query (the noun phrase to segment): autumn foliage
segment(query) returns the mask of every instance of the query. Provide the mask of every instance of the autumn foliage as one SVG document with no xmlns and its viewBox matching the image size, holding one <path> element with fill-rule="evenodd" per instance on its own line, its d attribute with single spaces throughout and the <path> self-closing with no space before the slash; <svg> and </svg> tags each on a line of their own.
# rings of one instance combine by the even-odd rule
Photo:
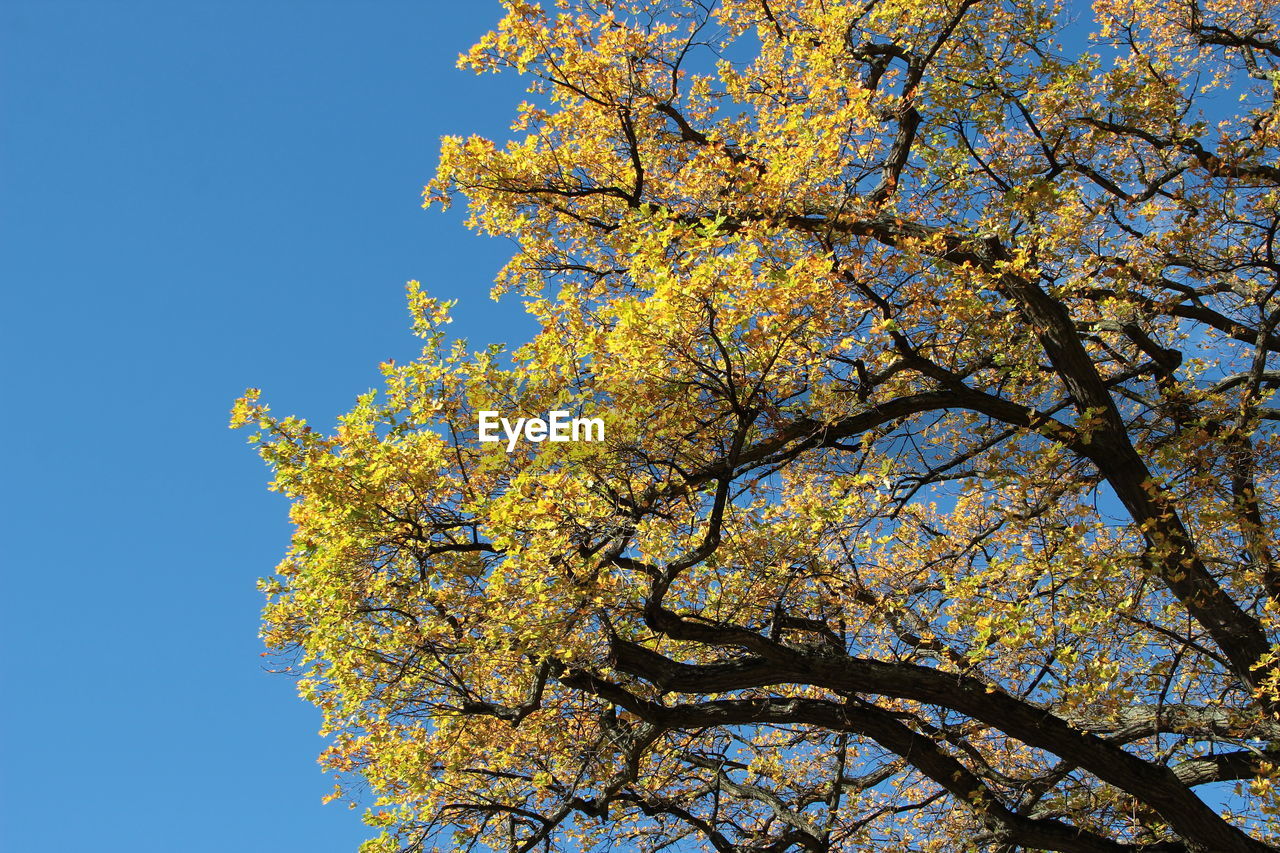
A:
<svg viewBox="0 0 1280 853">
<path fill-rule="evenodd" d="M 1260 851 L 1280 849 L 1280 568 L 1276 561 L 1280 323 L 1279 21 L 1273 0 L 1097 0 L 1092 7 L 1025 0 L 716 0 L 558 3 L 551 9 L 512 0 L 501 23 L 460 60 L 476 72 L 518 70 L 532 82 L 508 143 L 448 137 L 427 206 L 466 200 L 473 229 L 517 241 L 495 290 L 526 301 L 542 331 L 514 352 L 474 352 L 443 334 L 449 308 L 412 284 L 409 301 L 426 348 L 415 363 L 384 366 L 386 389 L 364 396 L 332 435 L 269 413 L 253 392 L 236 406 L 293 504 L 294 546 L 266 587 L 265 641 L 303 668 L 302 693 L 322 709 L 331 744 L 322 759 L 354 797 L 367 785 L 375 850 L 606 851 Z M 605 418 L 603 443 L 479 444 L 477 411 L 537 416 L 557 408 Z"/>
</svg>

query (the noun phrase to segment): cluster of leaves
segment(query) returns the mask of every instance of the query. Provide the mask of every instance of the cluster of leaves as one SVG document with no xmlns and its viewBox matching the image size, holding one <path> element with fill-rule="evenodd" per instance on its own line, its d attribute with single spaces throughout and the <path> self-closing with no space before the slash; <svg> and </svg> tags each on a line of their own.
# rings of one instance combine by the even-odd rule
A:
<svg viewBox="0 0 1280 853">
<path fill-rule="evenodd" d="M 428 205 L 466 198 L 473 228 L 518 242 L 496 290 L 523 293 L 542 330 L 511 359 L 446 341 L 447 307 L 411 285 L 410 302 L 426 348 L 414 364 L 385 366 L 386 392 L 364 396 L 331 436 L 269 413 L 253 393 L 236 405 L 235 424 L 255 424 L 278 488 L 293 497 L 294 546 L 266 587 L 266 642 L 305 664 L 302 692 L 325 712 L 328 767 L 373 790 L 371 850 L 1068 851 L 1261 851 L 1278 849 L 1280 567 L 1276 566 L 1278 293 L 1280 24 L 1272 0 L 1095 0 L 1091 26 L 1080 7 L 1032 0 L 561 0 L 554 10 L 510 0 L 505 18 L 460 63 L 481 72 L 515 69 L 534 81 L 510 143 L 446 138 Z M 557 408 L 606 418 L 604 443 L 479 444 L 476 411 L 532 416 Z"/>
</svg>

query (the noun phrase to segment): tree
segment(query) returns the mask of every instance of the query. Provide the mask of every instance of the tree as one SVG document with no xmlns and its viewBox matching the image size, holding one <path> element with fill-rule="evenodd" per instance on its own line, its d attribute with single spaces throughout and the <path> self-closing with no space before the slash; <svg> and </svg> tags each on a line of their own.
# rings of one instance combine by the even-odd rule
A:
<svg viewBox="0 0 1280 853">
<path fill-rule="evenodd" d="M 304 695 L 322 708 L 332 742 L 322 762 L 378 798 L 366 820 L 387 830 L 369 849 L 833 851 L 1258 851 L 1279 849 L 1280 569 L 1276 564 L 1278 291 L 1280 26 L 1271 0 L 1095 0 L 1092 22 L 1072 22 L 1080 7 L 1029 0 L 600 0 L 562 0 L 554 10 L 508 0 L 504 19 L 459 62 L 482 73 L 514 68 L 534 81 L 508 144 L 448 137 L 426 203 L 468 200 L 471 227 L 518 243 L 495 291 L 523 294 L 542 331 L 510 356 L 445 340 L 448 306 L 409 286 L 423 357 L 385 368 L 386 391 L 364 396 L 332 436 L 270 414 L 254 391 L 236 405 L 234 424 L 254 423 L 278 487 L 293 498 L 294 546 L 266 588 L 265 639 L 274 652 L 298 654 Z M 604 442 L 478 442 L 479 412 L 530 417 L 558 410 L 604 418 Z"/>
</svg>

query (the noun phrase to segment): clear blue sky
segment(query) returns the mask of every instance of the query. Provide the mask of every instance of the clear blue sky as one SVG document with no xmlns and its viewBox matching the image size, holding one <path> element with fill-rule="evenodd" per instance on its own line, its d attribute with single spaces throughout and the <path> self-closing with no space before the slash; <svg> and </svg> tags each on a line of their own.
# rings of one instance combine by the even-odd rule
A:
<svg viewBox="0 0 1280 853">
<path fill-rule="evenodd" d="M 0 5 L 0 315 L 4 378 L 3 607 L 0 630 L 0 849 L 8 851 L 351 851 L 367 833 L 354 812 L 318 801 L 332 786 L 316 765 L 318 713 L 296 697 L 289 678 L 264 674 L 256 635 L 260 600 L 254 584 L 281 556 L 288 534 L 285 502 L 265 491 L 266 471 L 240 434 L 227 430 L 227 410 L 245 386 L 261 386 L 273 407 L 327 425 L 378 380 L 377 363 L 416 354 L 403 299 L 404 281 L 417 277 L 433 294 L 461 300 L 452 330 L 478 344 L 528 335 L 518 303 L 492 304 L 487 287 L 510 246 L 466 233 L 457 213 L 422 212 L 418 193 L 434 171 L 440 134 L 479 132 L 502 137 L 522 87 L 516 77 L 475 77 L 452 63 L 501 14 L 497 3 L 168 0 L 8 0 Z"/>
</svg>

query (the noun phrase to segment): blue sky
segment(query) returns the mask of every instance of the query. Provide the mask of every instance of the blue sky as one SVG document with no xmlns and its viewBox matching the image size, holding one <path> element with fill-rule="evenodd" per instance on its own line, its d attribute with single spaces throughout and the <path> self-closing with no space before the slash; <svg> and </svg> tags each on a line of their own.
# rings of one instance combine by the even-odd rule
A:
<svg viewBox="0 0 1280 853">
<path fill-rule="evenodd" d="M 488 284 L 511 247 L 466 233 L 457 213 L 422 212 L 418 193 L 434 171 L 440 134 L 479 132 L 500 138 L 521 94 L 521 81 L 454 70 L 454 59 L 501 15 L 497 2 L 188 2 L 7 0 L 0 7 L 0 269 L 6 305 L 0 315 L 4 370 L 3 617 L 0 621 L 0 846 L 4 850 L 189 851 L 350 851 L 369 831 L 344 806 L 319 804 L 332 785 L 316 766 L 318 713 L 295 696 L 291 680 L 262 671 L 255 581 L 277 562 L 288 536 L 285 501 L 265 490 L 267 473 L 241 434 L 227 430 L 227 410 L 245 386 L 261 386 L 273 408 L 327 425 L 378 380 L 377 363 L 417 353 L 404 306 L 404 281 L 417 277 L 432 294 L 461 300 L 452 331 L 477 344 L 528 336 L 519 304 L 490 302 Z"/>
</svg>

